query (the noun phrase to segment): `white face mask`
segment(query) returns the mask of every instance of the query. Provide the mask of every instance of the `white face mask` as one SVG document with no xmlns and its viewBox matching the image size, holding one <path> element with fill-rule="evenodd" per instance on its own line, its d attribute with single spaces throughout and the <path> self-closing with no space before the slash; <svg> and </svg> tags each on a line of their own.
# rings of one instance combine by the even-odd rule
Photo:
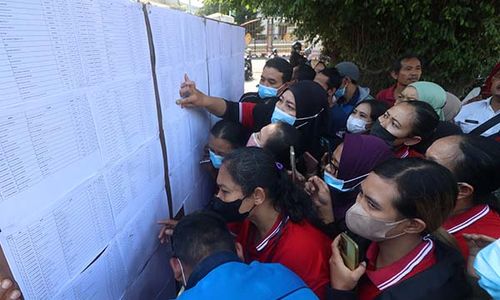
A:
<svg viewBox="0 0 500 300">
<path fill-rule="evenodd" d="M 348 132 L 353 133 L 363 133 L 367 131 L 366 127 L 367 123 L 366 121 L 355 117 L 351 114 L 348 119 L 346 124 Z"/>
<path fill-rule="evenodd" d="M 248 140 L 246 147 L 255 147 L 262 148 L 261 144 L 258 141 L 256 137 L 257 132 L 256 134 L 256 132 L 252 134 Z"/>
</svg>

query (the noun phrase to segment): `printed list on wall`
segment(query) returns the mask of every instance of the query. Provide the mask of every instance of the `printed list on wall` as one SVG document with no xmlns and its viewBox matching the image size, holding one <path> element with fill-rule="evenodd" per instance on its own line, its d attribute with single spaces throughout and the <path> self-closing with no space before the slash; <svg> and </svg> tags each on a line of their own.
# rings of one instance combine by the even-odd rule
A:
<svg viewBox="0 0 500 300">
<path fill-rule="evenodd" d="M 166 247 L 160 246 L 156 237 L 159 229 L 157 222 L 184 207 L 187 212 L 201 209 L 209 196 L 209 179 L 197 165 L 207 139 L 210 119 L 206 112 L 181 110 L 174 105 L 184 73 L 190 73 L 201 90 L 230 99 L 237 99 L 243 88 L 243 28 L 206 20 L 166 8 L 151 7 L 144 13 L 142 4 L 125 0 L 42 0 L 22 1 L 0 0 L 0 244 L 10 268 L 26 299 L 137 299 L 140 291 L 147 291 L 147 297 L 153 299 L 165 292 L 168 281 L 173 281 L 168 271 Z M 173 207 L 168 207 L 164 175 L 166 166 L 160 139 L 166 139 L 169 167 L 168 171 Z M 155 94 L 150 45 L 155 47 L 159 95 Z M 153 44 L 148 38 L 145 18 L 150 18 Z M 162 125 L 158 122 L 157 99 L 161 99 Z M 159 126 L 163 126 L 165 136 L 159 137 Z"/>
</svg>

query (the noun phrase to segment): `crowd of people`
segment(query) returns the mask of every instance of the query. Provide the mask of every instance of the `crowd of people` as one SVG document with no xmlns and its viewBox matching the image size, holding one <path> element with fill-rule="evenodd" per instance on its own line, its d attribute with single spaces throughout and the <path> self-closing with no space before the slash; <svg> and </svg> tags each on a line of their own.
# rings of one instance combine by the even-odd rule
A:
<svg viewBox="0 0 500 300">
<path fill-rule="evenodd" d="M 312 66 L 297 56 L 299 49 L 295 49 L 290 61 L 277 57 L 268 60 L 263 69 L 258 91 L 244 94 L 238 101 L 209 96 L 199 90 L 187 75 L 180 88 L 181 99 L 176 102 L 183 108 L 202 108 L 222 119 L 212 128 L 209 140 L 207 166 L 214 178 L 214 197 L 204 211 L 186 216 L 179 221 L 168 220 L 160 232 L 162 242 L 172 237 L 173 257 L 170 262 L 176 278 L 184 288 L 178 299 L 437 299 L 484 299 L 500 297 L 500 205 L 496 193 L 500 186 L 500 63 L 495 66 L 488 80 L 488 96 L 465 104 L 438 84 L 421 80 L 424 71 L 421 59 L 415 55 L 405 55 L 395 61 L 390 74 L 396 83 L 372 97 L 370 89 L 362 86 L 360 70 L 355 63 L 346 61 L 330 66 Z"/>
<path fill-rule="evenodd" d="M 421 59 L 415 55 L 404 55 L 395 61 L 390 72 L 395 84 L 374 94 L 362 84 L 361 71 L 355 63 L 346 61 L 330 66 L 320 61 L 311 66 L 300 54 L 300 44 L 295 43 L 290 61 L 277 57 L 269 59 L 264 66 L 257 92 L 244 93 L 238 101 L 210 96 L 199 90 L 186 74 L 177 104 L 184 108 L 201 108 L 222 119 L 211 128 L 206 155 L 201 162 L 214 178 L 214 197 L 205 209 L 176 220 L 165 220 L 158 236 L 162 243 L 170 241 L 172 248 L 170 262 L 175 278 L 182 287 L 178 299 L 451 299 L 500 299 L 500 125 L 500 62 L 494 67 L 478 97 L 465 103 L 437 83 L 420 80 L 425 73 Z M 0 278 L 0 299 L 19 299 L 21 294 L 10 278 Z"/>
<path fill-rule="evenodd" d="M 222 119 L 211 128 L 206 155 L 201 162 L 214 178 L 214 197 L 204 210 L 176 220 L 165 220 L 159 234 L 161 243 L 171 239 L 172 253 L 170 264 L 176 279 L 183 288 L 178 299 L 496 299 L 500 298 L 500 62 L 495 66 L 478 96 L 463 102 L 439 84 L 420 80 L 425 70 L 417 55 L 405 55 L 396 60 L 389 73 L 396 83 L 372 96 L 370 89 L 362 85 L 360 70 L 355 63 L 345 61 L 331 66 L 321 62 L 312 65 L 298 56 L 300 50 L 295 43 L 294 53 L 289 61 L 279 57 L 270 58 L 265 64 L 257 92 L 244 93 L 238 101 L 205 95 L 186 74 L 177 104 L 184 108 L 202 108 Z M 14 282 L 8 278 L 0 278 L 0 299 L 17 299 L 22 296 Z"/>
</svg>

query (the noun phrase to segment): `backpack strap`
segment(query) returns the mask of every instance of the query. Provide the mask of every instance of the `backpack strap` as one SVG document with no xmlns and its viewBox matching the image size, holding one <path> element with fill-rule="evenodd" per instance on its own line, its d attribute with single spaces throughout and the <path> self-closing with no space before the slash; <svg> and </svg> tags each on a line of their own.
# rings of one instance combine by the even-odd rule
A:
<svg viewBox="0 0 500 300">
<path fill-rule="evenodd" d="M 479 135 L 480 135 L 494 126 L 500 123 L 500 114 L 497 114 L 491 118 L 477 127 L 468 134 Z"/>
</svg>

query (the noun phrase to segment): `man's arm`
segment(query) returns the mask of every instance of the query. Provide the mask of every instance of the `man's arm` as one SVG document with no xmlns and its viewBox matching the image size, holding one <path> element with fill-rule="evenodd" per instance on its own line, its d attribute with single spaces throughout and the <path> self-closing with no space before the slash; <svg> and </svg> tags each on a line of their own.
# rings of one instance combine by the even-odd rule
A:
<svg viewBox="0 0 500 300">
<path fill-rule="evenodd" d="M 190 80 L 186 73 L 184 77 L 185 81 L 181 85 L 179 93 L 182 98 L 176 101 L 176 104 L 180 105 L 183 108 L 192 108 L 190 107 L 198 108 L 196 107 L 204 108 L 211 113 L 219 117 L 223 116 L 225 114 L 227 107 L 226 102 L 223 98 L 213 97 L 209 96 L 203 93 L 196 88 L 195 82 Z"/>
</svg>

